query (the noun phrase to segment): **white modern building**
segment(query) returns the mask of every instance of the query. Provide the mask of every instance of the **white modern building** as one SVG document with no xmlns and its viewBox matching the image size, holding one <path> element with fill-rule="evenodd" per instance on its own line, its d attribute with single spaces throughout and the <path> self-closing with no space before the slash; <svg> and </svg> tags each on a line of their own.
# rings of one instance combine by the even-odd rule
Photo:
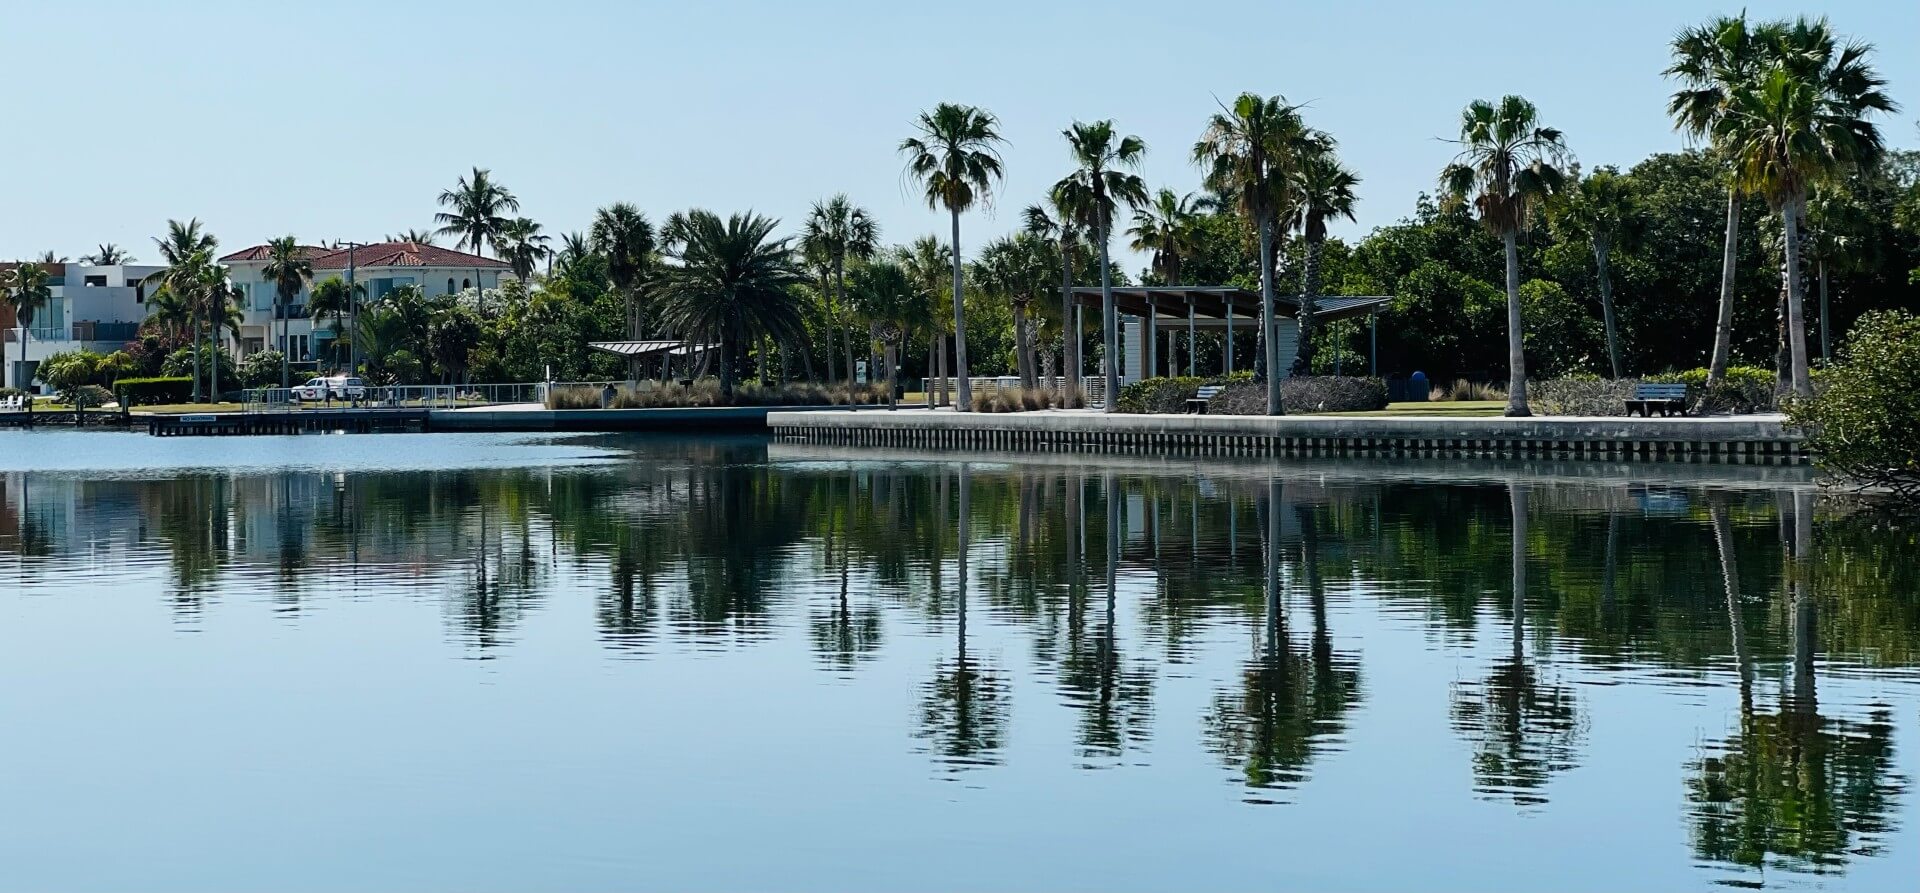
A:
<svg viewBox="0 0 1920 893">
<path fill-rule="evenodd" d="M 11 307 L 0 303 L 0 328 L 5 330 L 0 346 L 0 386 L 26 389 L 31 385 L 38 363 L 53 354 L 83 348 L 106 354 L 119 349 L 137 337 L 138 329 L 147 316 L 145 279 L 164 268 L 151 265 L 96 266 L 70 263 L 42 264 L 49 274 L 50 300 L 33 315 L 29 328 L 22 329 Z M 14 263 L 0 263 L 0 270 L 12 269 Z"/>
<path fill-rule="evenodd" d="M 268 245 L 258 245 L 221 257 L 220 262 L 229 266 L 231 279 L 245 297 L 238 356 L 273 347 L 284 349 L 294 361 L 305 362 L 323 354 L 334 335 L 330 321 L 312 319 L 307 307 L 312 284 L 335 277 L 350 278 L 364 290 L 363 304 L 377 302 L 398 287 L 419 286 L 427 297 L 456 294 L 470 288 L 497 289 L 503 277 L 512 278 L 510 265 L 502 261 L 418 242 L 386 242 L 350 247 L 301 246 L 313 269 L 313 278 L 285 308 L 275 308 L 275 287 L 261 275 L 268 262 Z M 281 324 L 284 320 L 286 329 L 283 343 Z"/>
</svg>

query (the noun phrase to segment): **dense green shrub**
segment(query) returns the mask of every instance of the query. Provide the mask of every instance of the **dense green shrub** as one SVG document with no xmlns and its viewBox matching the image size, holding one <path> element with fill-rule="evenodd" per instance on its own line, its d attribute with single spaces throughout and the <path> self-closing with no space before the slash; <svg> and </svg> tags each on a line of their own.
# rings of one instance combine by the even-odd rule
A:
<svg viewBox="0 0 1920 893">
<path fill-rule="evenodd" d="M 1015 389 L 1000 389 L 974 398 L 974 410 L 978 412 L 997 413 L 1036 411 L 1054 408 L 1071 408 L 1077 405 L 1073 400 L 1063 400 L 1056 390 L 1049 388 L 1019 388 Z"/>
<path fill-rule="evenodd" d="M 283 354 L 276 350 L 262 350 L 250 354 L 239 363 L 238 378 L 244 388 L 267 388 L 280 386 L 283 362 Z"/>
<path fill-rule="evenodd" d="M 1901 311 L 1876 311 L 1861 315 L 1836 361 L 1824 370 L 1822 386 L 1814 398 L 1788 400 L 1789 421 L 1809 431 L 1810 444 L 1820 464 L 1858 482 L 1890 488 L 1909 501 L 1920 497 L 1920 389 L 1913 384 L 1920 379 L 1920 317 Z"/>
<path fill-rule="evenodd" d="M 72 403 L 77 389 L 87 386 L 99 386 L 111 383 L 132 370 L 134 361 L 123 351 L 105 355 L 82 349 L 55 353 L 39 364 L 36 370 L 36 377 L 59 392 L 62 403 Z"/>
<path fill-rule="evenodd" d="M 215 370 L 210 367 L 217 356 L 218 368 L 218 380 L 225 387 L 239 380 L 231 353 L 222 347 L 216 350 L 202 343 L 198 348 L 201 359 L 200 373 L 204 376 Z M 168 355 L 161 367 L 160 374 L 165 377 L 191 377 L 194 373 L 194 349 L 187 347 L 182 347 Z M 276 372 L 275 385 L 279 378 Z"/>
<path fill-rule="evenodd" d="M 1289 413 L 1351 412 L 1383 410 L 1388 406 L 1388 392 L 1384 379 L 1352 376 L 1293 376 L 1281 380 L 1282 403 Z"/>
<path fill-rule="evenodd" d="M 843 386 L 831 386 L 808 383 L 795 383 L 762 387 L 755 381 L 736 386 L 732 401 L 722 399 L 717 378 L 703 378 L 686 387 L 675 381 L 642 380 L 633 385 L 617 384 L 607 408 L 623 409 L 713 407 L 718 406 L 816 406 L 846 403 L 847 389 Z M 553 409 L 600 409 L 605 395 L 605 385 L 563 385 L 548 389 L 547 406 Z M 853 396 L 856 404 L 877 405 L 886 402 L 888 392 L 884 383 L 855 386 Z"/>
<path fill-rule="evenodd" d="M 113 394 L 105 387 L 95 384 L 78 386 L 63 396 L 63 401 L 76 409 L 90 409 L 104 406 L 114 400 Z"/>
<path fill-rule="evenodd" d="M 122 378 L 115 383 L 114 389 L 119 401 L 123 406 L 175 404 L 187 402 L 191 397 L 192 379 L 188 377 L 149 377 L 145 378 Z"/>
<path fill-rule="evenodd" d="M 1185 401 L 1194 397 L 1207 380 L 1199 377 L 1158 377 L 1145 379 L 1126 385 L 1120 391 L 1116 409 L 1123 413 L 1176 413 L 1185 411 Z"/>
<path fill-rule="evenodd" d="M 1709 391 L 1706 385 L 1709 373 L 1705 368 L 1648 375 L 1642 380 L 1653 383 L 1680 383 L 1688 385 L 1689 411 L 1698 414 L 1725 412 L 1736 413 L 1768 412 L 1776 407 L 1777 379 L 1773 371 L 1756 367 L 1729 367 L 1724 384 Z"/>
<path fill-rule="evenodd" d="M 1529 382 L 1527 386 L 1530 410 L 1537 414 L 1553 416 L 1624 416 L 1627 412 L 1627 404 L 1639 383 L 1636 379 L 1606 379 L 1591 375 L 1576 375 Z"/>
<path fill-rule="evenodd" d="M 1218 415 L 1265 415 L 1267 410 L 1267 388 L 1265 383 L 1253 381 L 1250 376 L 1245 379 L 1230 382 L 1209 400 L 1207 413 Z"/>
</svg>

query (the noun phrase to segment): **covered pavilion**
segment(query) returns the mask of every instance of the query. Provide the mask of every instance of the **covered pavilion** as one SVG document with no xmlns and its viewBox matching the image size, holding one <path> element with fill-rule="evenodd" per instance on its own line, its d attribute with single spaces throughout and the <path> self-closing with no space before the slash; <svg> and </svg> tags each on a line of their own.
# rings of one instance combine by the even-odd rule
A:
<svg viewBox="0 0 1920 893">
<path fill-rule="evenodd" d="M 1228 335 L 1219 373 L 1231 373 L 1235 367 L 1231 336 L 1236 331 L 1258 331 L 1260 293 L 1231 286 L 1112 286 L 1116 314 L 1121 317 L 1122 381 L 1130 381 L 1161 374 L 1203 374 L 1194 364 L 1192 345 L 1199 332 Z M 1315 319 L 1321 324 L 1366 316 L 1370 325 L 1369 375 L 1377 369 L 1377 314 L 1392 302 L 1391 296 L 1328 296 L 1318 297 Z M 1276 295 L 1277 315 L 1275 336 L 1283 369 L 1290 367 L 1297 348 L 1298 302 L 1292 295 Z M 1184 328 L 1188 337 L 1187 370 L 1163 370 L 1161 336 L 1163 329 L 1170 335 Z M 1092 309 L 1097 320 L 1103 299 L 1100 287 L 1075 287 L 1072 292 L 1077 310 Z"/>
</svg>

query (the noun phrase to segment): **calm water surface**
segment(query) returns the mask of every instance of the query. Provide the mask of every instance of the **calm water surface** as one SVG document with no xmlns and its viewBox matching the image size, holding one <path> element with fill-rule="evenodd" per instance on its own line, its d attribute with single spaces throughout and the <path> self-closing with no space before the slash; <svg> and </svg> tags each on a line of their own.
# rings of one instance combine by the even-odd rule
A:
<svg viewBox="0 0 1920 893">
<path fill-rule="evenodd" d="M 575 889 L 1685 889 L 1735 886 L 1913 891 L 1920 875 L 1920 545 L 1916 528 L 1828 505 L 1795 470 L 1553 464 L 980 460 L 731 441 L 430 435 L 184 439 L 76 432 L 0 432 L 0 888 L 24 890 Z"/>
</svg>

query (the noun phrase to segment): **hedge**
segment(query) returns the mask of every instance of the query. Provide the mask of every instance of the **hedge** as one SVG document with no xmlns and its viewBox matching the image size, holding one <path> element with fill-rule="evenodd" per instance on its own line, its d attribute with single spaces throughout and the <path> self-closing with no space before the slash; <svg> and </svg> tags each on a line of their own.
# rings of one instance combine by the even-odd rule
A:
<svg viewBox="0 0 1920 893">
<path fill-rule="evenodd" d="M 191 397 L 193 379 L 189 377 L 147 377 L 143 378 L 121 378 L 115 384 L 114 390 L 120 403 L 124 406 L 186 403 Z"/>
</svg>

